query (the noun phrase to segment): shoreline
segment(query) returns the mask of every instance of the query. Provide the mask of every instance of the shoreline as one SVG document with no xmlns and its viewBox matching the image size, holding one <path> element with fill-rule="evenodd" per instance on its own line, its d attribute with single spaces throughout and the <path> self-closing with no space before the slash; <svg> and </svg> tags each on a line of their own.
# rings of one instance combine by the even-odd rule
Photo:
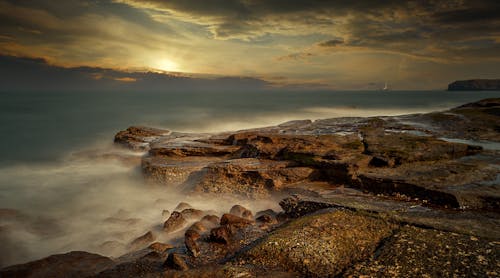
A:
<svg viewBox="0 0 500 278">
<path fill-rule="evenodd" d="M 103 269 L 91 269 L 90 275 L 113 277 L 138 272 L 137 266 L 150 275 L 174 275 L 181 267 L 189 277 L 204 273 L 219 273 L 226 267 L 239 273 L 262 274 L 263 269 L 272 270 L 276 274 L 293 273 L 303 275 L 372 275 L 376 265 L 386 265 L 385 271 L 393 270 L 393 264 L 402 264 L 405 271 L 411 271 L 409 261 L 393 261 L 390 257 L 374 258 L 373 253 L 387 254 L 394 252 L 417 260 L 422 275 L 429 269 L 425 258 L 418 258 L 397 247 L 398 238 L 407 237 L 417 243 L 413 249 L 424 243 L 439 251 L 445 241 L 433 240 L 437 236 L 458 234 L 463 247 L 453 244 L 452 249 L 470 248 L 490 264 L 470 261 L 469 266 L 483 274 L 499 272 L 494 262 L 499 254 L 498 236 L 495 232 L 500 226 L 500 185 L 496 182 L 500 176 L 500 148 L 484 149 L 473 142 L 498 142 L 500 122 L 500 99 L 487 99 L 444 111 L 420 114 L 362 118 L 342 118 L 292 121 L 275 126 L 212 134 L 189 134 L 142 127 L 134 127 L 118 133 L 114 142 L 130 149 L 148 151 L 139 163 L 147 181 L 165 186 L 175 187 L 182 192 L 213 196 L 229 194 L 257 200 L 279 194 L 283 200 L 280 204 L 283 210 L 265 213 L 249 212 L 225 212 L 237 217 L 217 215 L 218 221 L 203 219 L 211 213 L 192 208 L 171 214 L 163 225 L 163 233 L 171 223 L 183 223 L 177 231 L 184 231 L 184 243 L 159 251 L 149 246 L 159 236 L 149 231 L 129 244 L 138 248 L 127 260 L 98 258 L 107 264 Z M 308 256 L 295 260 L 297 254 L 284 247 L 291 243 L 285 237 L 300 230 L 299 222 L 314 233 L 324 228 L 323 224 L 351 227 L 343 232 L 328 231 L 326 236 L 345 241 L 349 231 L 355 234 L 355 241 L 342 248 L 325 240 L 321 232 L 312 238 L 294 239 L 307 244 L 297 249 L 307 253 L 308 246 L 324 246 L 325 250 L 342 250 L 343 261 L 331 254 L 324 256 L 337 262 L 338 268 L 321 263 L 324 257 Z M 21 273 L 24 264 L 1 269 L 0 273 Z M 276 242 L 277 249 L 251 242 Z M 103 155 L 107 159 L 122 161 L 128 158 Z M 460 271 L 458 266 L 453 265 L 443 271 Z M 468 140 L 469 145 L 452 141 L 457 139 Z M 379 227 L 380 233 L 373 234 L 371 226 Z M 366 251 L 358 254 L 352 252 L 362 247 Z M 89 255 L 83 255 L 83 260 L 96 258 Z M 276 259 L 269 255 L 277 251 Z M 450 259 L 438 256 L 438 261 Z M 453 140 L 444 141 L 438 138 L 448 138 Z M 380 246 L 381 241 L 390 243 Z"/>
</svg>

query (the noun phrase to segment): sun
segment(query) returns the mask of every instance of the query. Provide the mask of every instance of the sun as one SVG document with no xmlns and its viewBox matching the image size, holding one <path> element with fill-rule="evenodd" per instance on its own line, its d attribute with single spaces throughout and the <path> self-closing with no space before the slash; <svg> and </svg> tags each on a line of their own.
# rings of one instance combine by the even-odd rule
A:
<svg viewBox="0 0 500 278">
<path fill-rule="evenodd" d="M 169 59 L 161 59 L 156 62 L 155 67 L 156 68 L 163 71 L 179 71 L 179 69 L 178 64 Z"/>
</svg>

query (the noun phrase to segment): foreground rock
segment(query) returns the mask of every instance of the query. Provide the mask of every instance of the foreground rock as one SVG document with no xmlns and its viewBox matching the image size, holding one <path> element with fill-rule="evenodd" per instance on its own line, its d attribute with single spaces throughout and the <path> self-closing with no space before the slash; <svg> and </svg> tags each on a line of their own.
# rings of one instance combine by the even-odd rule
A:
<svg viewBox="0 0 500 278">
<path fill-rule="evenodd" d="M 476 237 L 447 232 L 419 228 L 411 226 L 405 226 L 386 242 L 376 255 L 371 259 L 355 265 L 344 274 L 348 276 L 357 277 L 363 276 L 374 277 L 498 277 L 500 268 L 499 262 L 500 258 L 500 243 L 481 239 Z"/>
<path fill-rule="evenodd" d="M 382 240 L 390 236 L 396 226 L 379 219 L 366 216 L 347 211 L 339 210 L 330 212 L 300 218 L 275 231 L 254 247 L 237 259 L 237 263 L 242 264 L 246 263 L 278 269 L 295 271 L 304 276 L 313 277 L 320 277 L 335 276 L 341 273 L 353 263 L 370 257 Z"/>
</svg>

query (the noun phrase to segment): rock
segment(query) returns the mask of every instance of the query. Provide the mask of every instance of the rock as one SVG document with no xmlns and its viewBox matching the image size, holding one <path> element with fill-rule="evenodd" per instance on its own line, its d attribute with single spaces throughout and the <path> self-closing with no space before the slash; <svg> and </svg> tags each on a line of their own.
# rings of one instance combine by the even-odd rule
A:
<svg viewBox="0 0 500 278">
<path fill-rule="evenodd" d="M 369 258 L 379 245 L 382 240 L 391 235 L 395 226 L 377 218 L 348 211 L 337 211 L 302 217 L 295 220 L 277 229 L 237 258 L 237 262 L 250 264 L 272 269 L 280 269 L 286 271 L 295 271 L 306 277 L 333 277 L 338 275 L 353 263 Z"/>
<path fill-rule="evenodd" d="M 232 232 L 230 228 L 226 225 L 215 228 L 213 229 L 212 229 L 210 233 L 209 240 L 213 242 L 221 243 L 226 244 L 230 242 L 230 240 Z"/>
<path fill-rule="evenodd" d="M 200 249 L 196 241 L 200 238 L 200 234 L 197 230 L 190 228 L 185 233 L 185 245 L 187 249 L 193 257 L 197 257 L 200 251 Z"/>
<path fill-rule="evenodd" d="M 267 224 L 276 224 L 277 222 L 276 218 L 273 216 L 266 214 L 264 214 L 255 219 L 258 221 Z"/>
<path fill-rule="evenodd" d="M 162 253 L 168 249 L 171 249 L 175 247 L 173 245 L 157 242 L 155 242 L 150 245 L 149 246 L 148 248 L 160 253 Z"/>
<path fill-rule="evenodd" d="M 253 215 L 251 211 L 244 207 L 240 205 L 235 205 L 231 208 L 229 213 L 235 215 L 239 217 L 246 218 L 246 219 L 253 220 Z"/>
<path fill-rule="evenodd" d="M 259 211 L 256 213 L 256 216 L 257 218 L 263 215 L 269 215 L 274 217 L 278 214 L 274 211 L 275 210 L 269 209 L 265 210 Z"/>
<path fill-rule="evenodd" d="M 295 218 L 303 216 L 308 214 L 322 209 L 335 207 L 335 205 L 324 201 L 319 199 L 307 198 L 303 196 L 293 195 L 295 196 L 288 197 L 284 199 L 279 203 L 282 208 L 287 216 Z"/>
<path fill-rule="evenodd" d="M 500 184 L 495 185 L 494 181 L 500 173 L 499 168 L 480 161 L 469 162 L 455 161 L 442 161 L 430 163 L 416 163 L 401 166 L 395 169 L 388 168 L 384 169 L 365 169 L 357 173 L 359 182 L 355 186 L 359 188 L 377 194 L 398 195 L 404 195 L 412 199 L 417 198 L 432 204 L 452 208 L 485 209 L 499 210 L 500 190 Z M 493 181 L 492 185 L 487 181 Z"/>
<path fill-rule="evenodd" d="M 188 223 L 187 221 L 181 213 L 177 211 L 174 211 L 164 224 L 163 226 L 163 230 L 167 233 L 173 232 L 182 228 Z"/>
<path fill-rule="evenodd" d="M 162 212 L 162 216 L 163 218 L 171 216 L 170 215 L 170 211 L 168 210 L 163 210 Z"/>
<path fill-rule="evenodd" d="M 7 267 L 0 270 L 0 277 L 59 277 L 63 278 L 68 277 L 87 277 L 98 273 L 113 266 L 114 262 L 109 258 L 95 254 L 79 251 L 74 251 L 67 253 L 54 255 L 38 260 L 27 263 Z"/>
<path fill-rule="evenodd" d="M 200 220 L 207 226 L 217 226 L 219 224 L 220 220 L 220 218 L 218 216 L 214 215 L 206 215 Z"/>
<path fill-rule="evenodd" d="M 115 136 L 114 141 L 116 143 L 135 150 L 145 150 L 149 148 L 149 143 L 161 136 L 170 133 L 166 130 L 152 128 L 139 126 L 132 126 L 123 131 L 118 132 Z"/>
<path fill-rule="evenodd" d="M 174 211 L 176 211 L 180 212 L 186 209 L 192 209 L 192 206 L 190 204 L 183 202 L 179 203 L 175 208 Z"/>
<path fill-rule="evenodd" d="M 199 219 L 205 215 L 205 214 L 203 211 L 191 208 L 189 208 L 181 211 L 182 216 L 186 219 Z"/>
<path fill-rule="evenodd" d="M 387 240 L 378 252 L 376 257 L 356 264 L 346 271 L 345 276 L 350 277 L 373 276 L 386 277 L 492 277 L 499 273 L 500 246 L 498 242 L 490 241 L 472 236 L 435 230 L 418 228 L 413 226 L 406 226 Z"/>
<path fill-rule="evenodd" d="M 448 142 L 431 137 L 426 137 L 402 133 L 388 133 L 381 129 L 365 129 L 363 133 L 365 149 L 364 153 L 373 157 L 370 163 L 373 166 L 382 167 L 386 166 L 393 167 L 398 166 L 404 163 L 409 163 L 421 161 L 430 161 L 456 159 L 461 157 L 478 153 L 481 149 L 474 146 L 470 146 L 465 144 L 455 143 Z"/>
<path fill-rule="evenodd" d="M 233 159 L 221 162 L 215 162 L 202 169 L 186 183 L 193 184 L 193 192 L 226 193 L 236 194 L 253 197 L 254 196 L 258 197 L 268 195 L 270 191 L 278 190 L 292 183 L 307 179 L 314 170 L 307 167 L 288 167 L 290 162 L 283 161 L 261 160 L 253 158 L 246 158 L 242 159 Z"/>
<path fill-rule="evenodd" d="M 233 215 L 231 214 L 224 214 L 221 218 L 220 224 L 223 225 L 229 225 L 237 227 L 243 227 L 248 225 L 252 225 L 254 222 L 251 220 Z"/>
<path fill-rule="evenodd" d="M 135 239 L 130 243 L 129 248 L 133 250 L 141 249 L 142 248 L 146 246 L 150 243 L 154 241 L 155 237 L 151 231 L 148 231 L 148 232 L 141 236 Z"/>
<path fill-rule="evenodd" d="M 217 158 L 207 157 L 181 157 L 183 158 L 160 156 L 150 156 L 143 157 L 141 164 L 142 170 L 147 181 L 173 187 L 180 186 L 184 183 L 187 182 L 191 174 L 202 169 L 211 163 L 221 161 L 222 158 L 216 157 Z"/>
<path fill-rule="evenodd" d="M 448 87 L 448 91 L 466 91 L 489 90 L 500 90 L 500 79 L 473 79 L 471 80 L 467 80 L 453 81 L 455 82 L 449 84 Z"/>
<path fill-rule="evenodd" d="M 175 253 L 170 253 L 167 258 L 163 266 L 168 268 L 177 270 L 184 271 L 189 269 L 189 267 L 186 262 L 182 255 Z"/>
</svg>

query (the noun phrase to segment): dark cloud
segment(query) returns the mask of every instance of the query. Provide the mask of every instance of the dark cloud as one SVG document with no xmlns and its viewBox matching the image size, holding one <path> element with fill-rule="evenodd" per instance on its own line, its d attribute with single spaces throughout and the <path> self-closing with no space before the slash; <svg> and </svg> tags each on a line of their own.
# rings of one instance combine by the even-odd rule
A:
<svg viewBox="0 0 500 278">
<path fill-rule="evenodd" d="M 341 38 L 337 38 L 335 39 L 334 39 L 318 43 L 318 46 L 323 47 L 329 48 L 330 47 L 335 47 L 344 43 L 344 40 Z"/>
</svg>

